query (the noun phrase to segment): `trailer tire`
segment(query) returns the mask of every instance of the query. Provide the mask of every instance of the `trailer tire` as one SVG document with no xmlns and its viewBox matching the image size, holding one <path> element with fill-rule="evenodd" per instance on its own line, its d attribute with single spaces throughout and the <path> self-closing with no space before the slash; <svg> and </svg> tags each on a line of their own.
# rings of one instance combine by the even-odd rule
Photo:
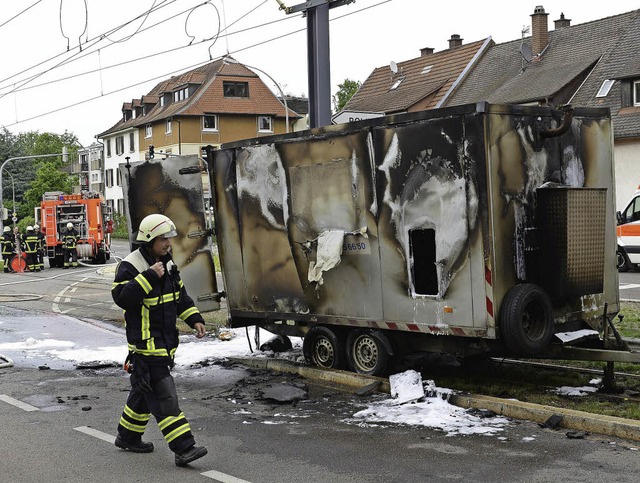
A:
<svg viewBox="0 0 640 483">
<path fill-rule="evenodd" d="M 549 345 L 553 336 L 553 322 L 552 307 L 550 299 L 546 292 L 539 286 L 532 284 L 520 284 L 510 289 L 503 300 L 499 319 L 502 338 L 507 348 L 517 354 L 533 355 L 542 351 Z"/>
<path fill-rule="evenodd" d="M 347 348 L 347 360 L 350 370 L 360 374 L 376 376 L 385 376 L 390 368 L 390 344 L 385 335 L 378 331 L 372 331 L 364 329 L 352 330 L 348 335 L 346 344 Z"/>
<path fill-rule="evenodd" d="M 341 337 L 328 327 L 322 326 L 313 326 L 304 337 L 303 346 L 303 353 L 306 361 L 311 364 L 321 367 L 331 369 L 342 369 L 344 366 L 344 343 Z"/>
</svg>

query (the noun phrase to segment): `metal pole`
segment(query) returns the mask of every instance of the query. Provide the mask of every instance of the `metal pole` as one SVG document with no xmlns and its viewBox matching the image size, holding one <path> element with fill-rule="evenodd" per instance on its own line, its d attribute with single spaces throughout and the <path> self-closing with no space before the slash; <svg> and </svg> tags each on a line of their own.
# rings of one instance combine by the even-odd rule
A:
<svg viewBox="0 0 640 483">
<path fill-rule="evenodd" d="M 329 45 L 329 4 L 323 4 L 307 10 L 307 28 L 309 84 L 309 116 L 311 128 L 329 125 L 331 124 L 330 62 Z"/>
<path fill-rule="evenodd" d="M 11 173 L 7 171 L 7 173 L 10 177 L 11 175 L 12 189 L 12 198 L 13 206 L 12 210 L 14 214 L 16 212 L 15 195 L 15 189 L 14 178 Z M 16 223 L 14 220 L 13 222 L 14 228 Z"/>
<path fill-rule="evenodd" d="M 27 159 L 46 158 L 51 157 L 65 156 L 68 154 L 66 153 L 62 153 L 43 155 L 37 155 L 27 156 L 13 157 L 9 158 L 3 162 L 0 166 L 0 212 L 4 206 L 3 203 L 2 175 L 3 170 L 6 164 L 12 161 L 16 160 Z M 4 229 L 4 225 L 3 221 L 0 216 L 0 232 Z"/>
</svg>

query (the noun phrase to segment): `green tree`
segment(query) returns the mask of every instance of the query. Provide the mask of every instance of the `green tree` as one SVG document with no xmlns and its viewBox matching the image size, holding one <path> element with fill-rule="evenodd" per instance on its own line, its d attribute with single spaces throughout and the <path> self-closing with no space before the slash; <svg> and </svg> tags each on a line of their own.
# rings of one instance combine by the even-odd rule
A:
<svg viewBox="0 0 640 483">
<path fill-rule="evenodd" d="M 65 172 L 60 170 L 58 166 L 58 161 L 43 162 L 37 170 L 35 180 L 32 181 L 30 187 L 24 194 L 24 202 L 27 206 L 27 211 L 33 212 L 33 208 L 40 205 L 43 194 L 48 191 L 61 191 L 65 193 L 70 193 L 74 184 L 74 177 Z"/>
<path fill-rule="evenodd" d="M 338 85 L 338 90 L 335 95 L 333 95 L 334 112 L 340 112 L 343 108 L 351 98 L 357 91 L 361 86 L 361 82 L 352 80 L 347 78 L 344 82 Z"/>
</svg>

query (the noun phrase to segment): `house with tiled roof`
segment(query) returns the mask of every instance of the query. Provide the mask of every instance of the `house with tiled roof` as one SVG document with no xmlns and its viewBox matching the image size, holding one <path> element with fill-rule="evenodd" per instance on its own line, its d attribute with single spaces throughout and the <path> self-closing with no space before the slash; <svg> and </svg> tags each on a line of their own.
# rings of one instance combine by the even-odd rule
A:
<svg viewBox="0 0 640 483">
<path fill-rule="evenodd" d="M 455 34 L 449 40 L 449 49 L 438 52 L 431 48 L 422 48 L 420 57 L 376 68 L 364 82 L 357 92 L 347 103 L 341 112 L 334 116 L 334 120 L 350 120 L 344 114 L 353 113 L 369 117 L 431 109 L 439 107 L 445 103 L 481 56 L 493 43 L 490 38 L 464 45 L 459 35 Z"/>
<path fill-rule="evenodd" d="M 640 183 L 640 55 L 640 10 L 633 11 L 573 26 L 563 13 L 554 22 L 554 29 L 548 29 L 548 14 L 542 6 L 537 6 L 531 16 L 531 36 L 492 46 L 477 63 L 466 79 L 445 103 L 449 106 L 486 100 L 493 103 L 506 103 L 560 106 L 566 104 L 578 107 L 608 107 L 611 112 L 614 130 L 614 153 L 616 176 L 616 196 L 618 209 L 623 208 Z"/>
<path fill-rule="evenodd" d="M 137 99 L 122 104 L 122 117 L 110 128 L 98 135 L 105 147 L 105 199 L 118 213 L 123 213 L 123 198 L 118 165 L 145 159 L 152 145 L 156 154 L 200 154 L 203 147 L 208 145 L 217 146 L 223 143 L 291 131 L 295 123 L 301 116 L 280 101 L 253 71 L 228 56 L 184 73 L 159 82 L 151 91 Z"/>
</svg>

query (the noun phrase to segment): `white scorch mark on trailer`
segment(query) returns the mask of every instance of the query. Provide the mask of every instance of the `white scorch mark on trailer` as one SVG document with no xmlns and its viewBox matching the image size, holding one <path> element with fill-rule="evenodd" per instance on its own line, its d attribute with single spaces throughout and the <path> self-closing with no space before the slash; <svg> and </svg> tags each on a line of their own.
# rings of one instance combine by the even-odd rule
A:
<svg viewBox="0 0 640 483">
<path fill-rule="evenodd" d="M 413 175 L 416 185 L 412 191 L 392 197 L 391 171 L 399 165 L 402 155 L 399 149 L 397 135 L 394 135 L 383 162 L 379 169 L 385 173 L 386 179 L 384 202 L 391 210 L 396 232 L 396 237 L 403 249 L 407 266 L 407 273 L 411 273 L 413 265 L 409 233 L 415 229 L 431 229 L 435 230 L 436 264 L 438 283 L 438 298 L 443 297 L 454 275 L 452 268 L 462 253 L 469 236 L 469 224 L 475 225 L 475 218 L 478 212 L 478 203 L 476 191 L 472 189 L 467 192 L 465 179 L 454 170 L 448 160 L 432 157 L 430 152 L 425 151 L 421 152 L 418 159 L 412 160 L 413 167 L 409 177 Z M 414 284 L 410 280 L 410 290 L 414 298 L 421 295 L 416 293 Z M 470 215 L 474 217 L 473 221 L 469 222 Z"/>
<path fill-rule="evenodd" d="M 281 159 L 273 144 L 254 146 L 241 152 L 246 156 L 246 160 L 237 163 L 238 197 L 245 195 L 258 200 L 260 204 L 262 215 L 275 229 L 285 230 L 289 216 L 288 212 L 286 178 Z M 279 223 L 272 212 L 273 208 L 283 211 L 284 224 Z"/>
<path fill-rule="evenodd" d="M 564 157 L 566 161 L 566 167 L 563 173 L 563 184 L 575 188 L 584 187 L 585 177 L 584 169 L 581 160 L 577 158 L 574 147 L 572 146 L 567 146 L 564 150 Z"/>
</svg>

